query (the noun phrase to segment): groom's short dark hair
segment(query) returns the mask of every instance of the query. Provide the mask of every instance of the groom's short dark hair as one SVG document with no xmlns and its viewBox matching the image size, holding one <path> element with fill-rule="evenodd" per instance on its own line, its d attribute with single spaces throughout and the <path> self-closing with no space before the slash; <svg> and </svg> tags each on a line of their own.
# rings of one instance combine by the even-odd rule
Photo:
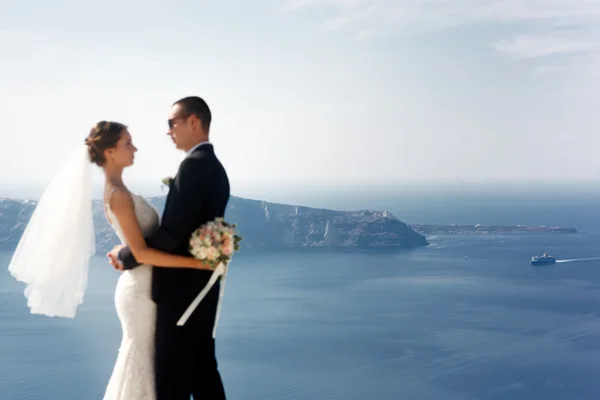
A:
<svg viewBox="0 0 600 400">
<path fill-rule="evenodd" d="M 177 101 L 172 105 L 178 105 L 182 108 L 183 116 L 187 117 L 191 115 L 195 115 L 201 121 L 203 129 L 207 134 L 209 131 L 212 117 L 210 109 L 205 101 L 201 98 L 197 96 L 188 96 Z"/>
</svg>

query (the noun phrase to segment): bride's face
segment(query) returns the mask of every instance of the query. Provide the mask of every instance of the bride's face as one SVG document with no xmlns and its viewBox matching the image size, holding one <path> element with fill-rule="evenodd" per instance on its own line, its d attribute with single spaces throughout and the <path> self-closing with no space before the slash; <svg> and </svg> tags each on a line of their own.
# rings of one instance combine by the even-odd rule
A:
<svg viewBox="0 0 600 400">
<path fill-rule="evenodd" d="M 130 166 L 134 163 L 134 154 L 138 149 L 133 145 L 131 136 L 129 132 L 126 130 L 122 132 L 121 137 L 114 148 L 107 150 L 107 159 L 114 165 L 118 167 L 124 168 Z"/>
</svg>

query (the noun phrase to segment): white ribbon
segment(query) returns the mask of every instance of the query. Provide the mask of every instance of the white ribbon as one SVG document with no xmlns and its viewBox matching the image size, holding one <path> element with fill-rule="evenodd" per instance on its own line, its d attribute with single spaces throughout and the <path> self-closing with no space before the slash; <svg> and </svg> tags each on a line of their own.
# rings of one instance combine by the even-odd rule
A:
<svg viewBox="0 0 600 400">
<path fill-rule="evenodd" d="M 227 265 L 222 262 L 213 271 L 208 282 L 203 289 L 202 289 L 177 322 L 177 326 L 182 326 L 184 325 L 203 299 L 214 285 L 220 276 L 222 276 L 217 307 L 213 332 L 213 338 L 215 337 L 216 329 L 219 317 L 221 306 L 224 290 L 225 281 L 228 269 Z"/>
</svg>

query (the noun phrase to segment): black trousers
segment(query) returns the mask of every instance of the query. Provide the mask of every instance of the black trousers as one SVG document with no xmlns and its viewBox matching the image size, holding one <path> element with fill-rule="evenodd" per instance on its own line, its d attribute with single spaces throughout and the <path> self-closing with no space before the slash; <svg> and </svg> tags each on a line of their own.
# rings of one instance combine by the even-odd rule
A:
<svg viewBox="0 0 600 400">
<path fill-rule="evenodd" d="M 175 324 L 192 301 L 157 301 L 157 319 L 155 339 L 155 372 L 157 400 L 190 400 L 190 394 L 196 400 L 225 400 L 226 397 L 215 354 L 215 342 L 212 336 L 218 298 L 219 283 L 216 283 L 188 320 L 184 326 L 180 327 Z"/>
</svg>

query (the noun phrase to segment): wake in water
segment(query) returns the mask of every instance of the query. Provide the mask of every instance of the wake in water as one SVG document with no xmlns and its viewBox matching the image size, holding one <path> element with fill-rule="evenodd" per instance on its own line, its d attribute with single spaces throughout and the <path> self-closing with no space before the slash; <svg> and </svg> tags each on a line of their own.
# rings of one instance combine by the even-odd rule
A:
<svg viewBox="0 0 600 400">
<path fill-rule="evenodd" d="M 556 263 L 562 263 L 577 262 L 596 261 L 600 261 L 600 257 L 593 257 L 591 258 L 586 258 L 572 259 L 560 260 L 556 260 Z"/>
</svg>

